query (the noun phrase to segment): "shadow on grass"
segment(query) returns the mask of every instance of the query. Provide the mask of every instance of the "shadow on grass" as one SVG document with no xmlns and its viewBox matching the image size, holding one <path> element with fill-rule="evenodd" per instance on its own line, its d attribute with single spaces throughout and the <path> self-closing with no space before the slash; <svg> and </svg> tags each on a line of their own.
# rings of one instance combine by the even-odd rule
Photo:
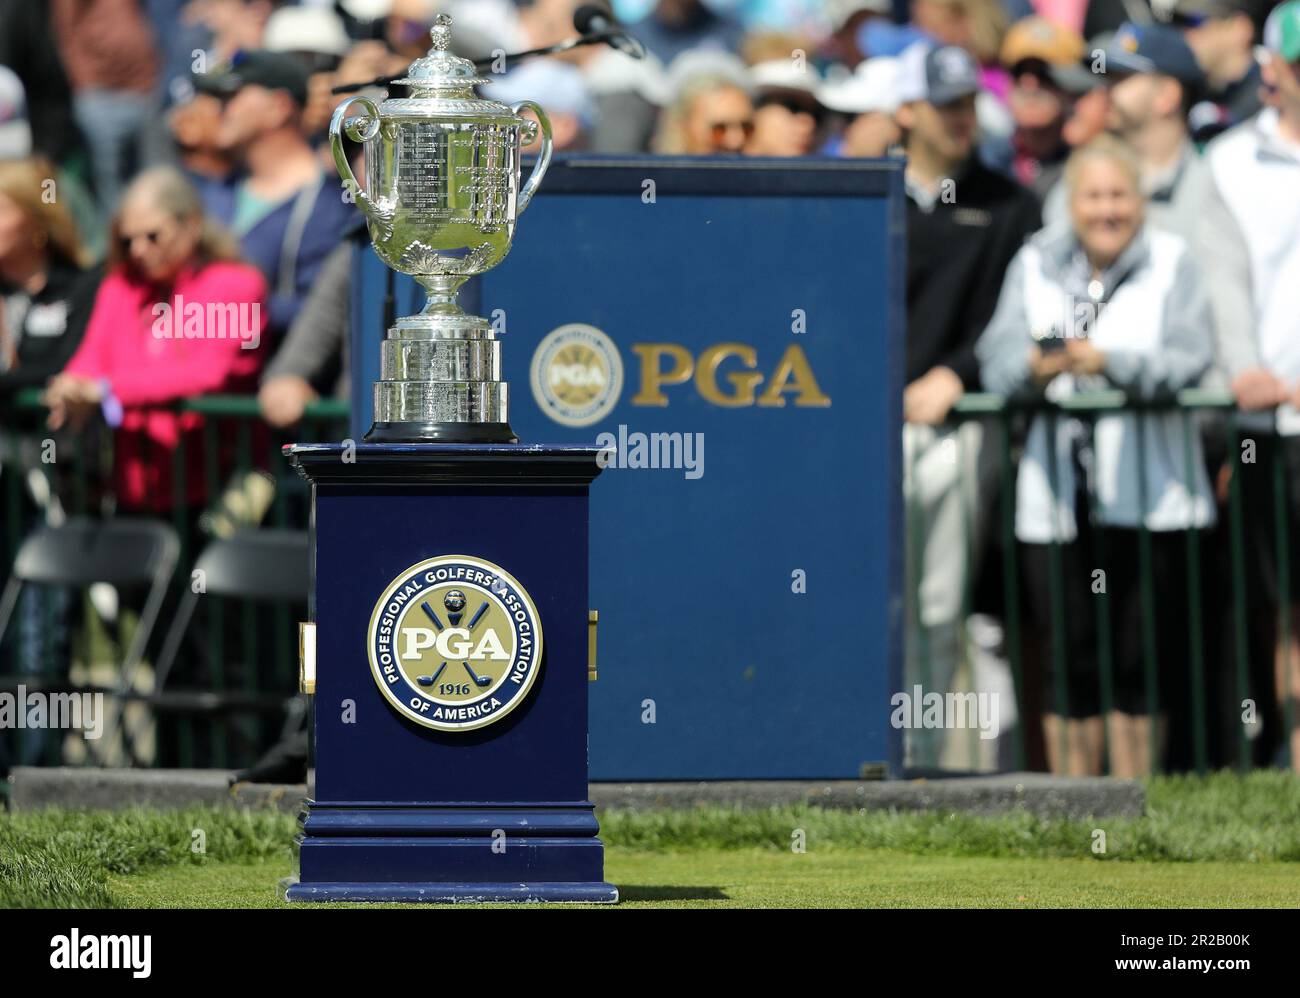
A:
<svg viewBox="0 0 1300 998">
<path fill-rule="evenodd" d="M 618 883 L 619 897 L 620 901 L 688 901 L 711 900 L 729 900 L 728 896 L 721 888 L 701 886 L 660 886 L 656 885 L 626 886 Z"/>
</svg>

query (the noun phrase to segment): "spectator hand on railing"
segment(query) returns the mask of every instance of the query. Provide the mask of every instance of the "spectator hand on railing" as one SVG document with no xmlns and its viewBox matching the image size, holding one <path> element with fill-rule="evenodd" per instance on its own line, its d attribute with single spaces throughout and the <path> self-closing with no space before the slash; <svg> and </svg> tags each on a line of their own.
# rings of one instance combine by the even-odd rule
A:
<svg viewBox="0 0 1300 998">
<path fill-rule="evenodd" d="M 1045 351 L 1036 346 L 1029 350 L 1029 367 L 1035 381 L 1040 388 L 1044 387 L 1058 375 L 1069 369 L 1070 358 L 1064 350 L 1057 350 Z"/>
<path fill-rule="evenodd" d="M 65 425 L 76 431 L 82 429 L 93 414 L 99 409 L 104 397 L 104 385 L 99 381 L 61 373 L 51 380 L 41 398 L 42 402 L 49 408 L 48 426 L 53 430 L 62 429 Z"/>
<path fill-rule="evenodd" d="M 963 383 L 954 371 L 946 367 L 936 366 L 906 387 L 904 394 L 904 417 L 907 422 L 934 425 L 942 424 L 947 418 L 953 406 L 963 394 Z"/>
<path fill-rule="evenodd" d="M 1240 408 L 1247 411 L 1270 409 L 1286 402 L 1292 393 L 1286 382 L 1262 367 L 1252 367 L 1241 371 L 1232 379 L 1231 390 Z"/>
<path fill-rule="evenodd" d="M 1089 339 L 1076 337 L 1065 340 L 1065 349 L 1068 370 L 1075 375 L 1100 375 L 1106 368 L 1106 354 L 1095 346 Z"/>
<path fill-rule="evenodd" d="M 274 427 L 283 428 L 293 425 L 301 419 L 308 404 L 317 400 L 318 394 L 305 379 L 295 375 L 282 375 L 268 379 L 259 390 L 258 403 L 263 418 Z"/>
</svg>

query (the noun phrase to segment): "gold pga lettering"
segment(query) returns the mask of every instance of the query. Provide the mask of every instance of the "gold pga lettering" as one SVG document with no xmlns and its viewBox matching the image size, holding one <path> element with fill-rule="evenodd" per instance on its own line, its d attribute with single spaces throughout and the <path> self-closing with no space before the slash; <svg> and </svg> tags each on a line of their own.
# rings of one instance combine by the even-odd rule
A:
<svg viewBox="0 0 1300 998">
<path fill-rule="evenodd" d="M 467 659 L 478 661 L 489 659 L 496 661 L 505 661 L 509 658 L 495 630 L 490 628 L 482 636 L 476 646 L 471 639 L 470 631 L 463 628 L 448 628 L 438 633 L 431 629 L 410 627 L 404 630 L 405 645 L 402 655 L 403 659 L 420 658 L 420 652 L 432 648 L 443 658 L 459 661 Z"/>
<path fill-rule="evenodd" d="M 684 346 L 674 343 L 638 343 L 631 345 L 640 362 L 639 390 L 630 403 L 640 406 L 667 406 L 670 400 L 663 387 L 685 384 L 693 378 L 696 390 L 701 397 L 718 406 L 733 408 L 753 406 L 785 407 L 787 395 L 792 396 L 795 407 L 830 407 L 832 400 L 820 387 L 806 355 L 799 344 L 789 344 L 767 377 L 759 369 L 756 348 L 743 343 L 724 342 L 705 348 L 697 358 Z M 729 385 L 725 390 L 719 383 L 720 379 Z"/>
</svg>

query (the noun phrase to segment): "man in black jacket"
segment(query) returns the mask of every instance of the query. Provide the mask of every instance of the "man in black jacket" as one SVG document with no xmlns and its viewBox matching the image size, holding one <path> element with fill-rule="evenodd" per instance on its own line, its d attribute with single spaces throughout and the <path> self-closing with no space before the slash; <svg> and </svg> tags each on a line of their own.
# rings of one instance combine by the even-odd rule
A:
<svg viewBox="0 0 1300 998">
<path fill-rule="evenodd" d="M 906 388 L 904 394 L 904 489 L 912 535 L 923 539 L 907 551 L 909 628 L 905 689 L 944 694 L 952 690 L 958 664 L 963 656 L 962 600 L 983 513 L 989 504 L 980 483 L 986 463 L 979 460 L 981 437 L 978 423 L 943 427 L 962 392 L 979 387 L 974 345 L 993 314 L 1005 271 L 1026 237 L 1040 226 L 1040 209 L 1034 194 L 980 164 L 975 154 L 978 68 L 967 51 L 951 46 L 927 50 L 917 47 L 904 52 L 898 122 L 904 133 L 908 203 Z M 915 729 L 907 731 L 905 765 L 929 771 L 941 765 L 946 731 Z M 990 756 L 962 760 L 964 765 L 983 766 L 994 761 Z M 995 741 L 980 740 L 981 752 L 992 753 Z"/>
<path fill-rule="evenodd" d="M 909 422 L 935 425 L 943 422 L 963 390 L 977 389 L 978 368 L 973 346 L 992 315 L 1005 271 L 1027 235 L 1041 227 L 1039 204 L 1031 192 L 981 165 L 974 153 L 977 129 L 975 104 L 979 83 L 975 61 L 962 48 L 946 47 L 931 50 L 915 68 L 915 79 L 906 82 L 909 92 L 896 117 L 905 133 L 908 242 L 907 277 L 908 332 L 904 410 Z"/>
</svg>

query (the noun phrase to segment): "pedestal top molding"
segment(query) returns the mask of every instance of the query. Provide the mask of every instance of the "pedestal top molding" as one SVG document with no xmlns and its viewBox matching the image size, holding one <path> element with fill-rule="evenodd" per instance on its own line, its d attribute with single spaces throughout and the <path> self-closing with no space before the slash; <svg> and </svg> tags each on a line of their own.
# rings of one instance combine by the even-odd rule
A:
<svg viewBox="0 0 1300 998">
<path fill-rule="evenodd" d="M 303 477 L 316 484 L 370 484 L 417 485 L 455 481 L 460 485 L 479 484 L 507 485 L 512 484 L 565 486 L 590 484 L 602 470 L 596 461 L 601 449 L 594 446 L 503 444 L 327 443 L 286 445 L 282 452 Z"/>
</svg>

